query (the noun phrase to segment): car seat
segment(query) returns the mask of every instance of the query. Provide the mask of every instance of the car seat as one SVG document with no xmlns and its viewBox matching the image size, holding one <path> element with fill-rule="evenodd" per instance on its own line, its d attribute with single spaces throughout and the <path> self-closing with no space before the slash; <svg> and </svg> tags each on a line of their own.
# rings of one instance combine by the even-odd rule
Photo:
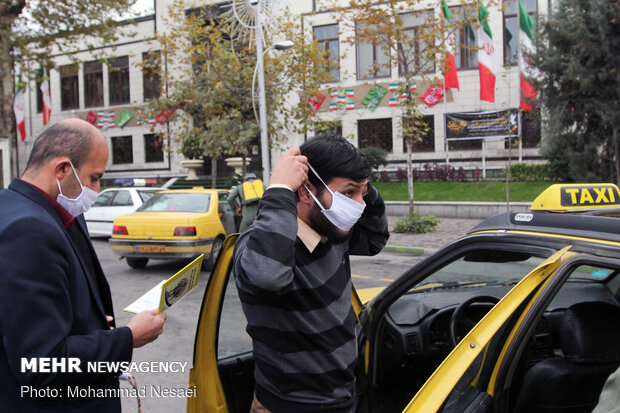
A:
<svg viewBox="0 0 620 413">
<path fill-rule="evenodd" d="M 553 357 L 542 361 L 531 368 L 526 374 L 513 412 L 542 413 L 590 413 L 596 405 L 604 384 L 609 375 L 617 369 L 620 363 L 620 306 L 602 302 L 584 302 L 573 305 L 566 310 L 563 316 L 559 336 L 563 357 Z"/>
</svg>

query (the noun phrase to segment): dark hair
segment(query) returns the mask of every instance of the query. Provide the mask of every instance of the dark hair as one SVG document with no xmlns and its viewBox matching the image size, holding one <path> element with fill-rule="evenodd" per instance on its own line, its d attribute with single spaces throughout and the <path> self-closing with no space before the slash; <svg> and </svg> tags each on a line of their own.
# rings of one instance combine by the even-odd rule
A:
<svg viewBox="0 0 620 413">
<path fill-rule="evenodd" d="M 345 177 L 359 182 L 369 178 L 371 176 L 372 170 L 368 158 L 363 154 L 351 143 L 340 135 L 336 134 L 327 134 L 313 137 L 300 146 L 301 154 L 307 157 L 309 163 L 326 183 L 331 179 L 335 177 Z M 308 174 L 309 181 L 321 191 L 323 186 L 317 176 L 309 169 Z"/>
<path fill-rule="evenodd" d="M 93 133 L 84 127 L 69 125 L 65 122 L 61 121 L 44 130 L 35 141 L 27 163 L 26 170 L 35 172 L 56 157 L 67 156 L 71 161 L 76 170 L 88 157 L 93 145 Z"/>
</svg>

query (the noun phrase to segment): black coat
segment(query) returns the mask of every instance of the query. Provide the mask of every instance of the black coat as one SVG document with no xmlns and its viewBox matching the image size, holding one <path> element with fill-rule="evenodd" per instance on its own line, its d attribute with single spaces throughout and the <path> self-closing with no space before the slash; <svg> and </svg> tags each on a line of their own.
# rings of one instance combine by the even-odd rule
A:
<svg viewBox="0 0 620 413">
<path fill-rule="evenodd" d="M 71 225 L 78 225 L 91 252 L 96 274 L 89 276 L 88 267 L 52 205 L 30 184 L 15 178 L 8 189 L 0 191 L 0 408 L 3 412 L 72 411 L 114 412 L 121 410 L 119 397 L 69 397 L 69 391 L 79 387 L 95 394 L 97 389 L 117 389 L 119 385 L 117 374 L 88 372 L 87 361 L 131 361 L 134 340 L 128 327 L 111 329 L 105 316 L 114 314 L 109 287 L 88 237 L 83 216 L 78 217 Z M 41 358 L 78 358 L 82 372 L 64 373 L 22 372 L 22 359 Z M 43 396 L 53 394 L 61 397 L 31 397 L 35 392 Z"/>
</svg>

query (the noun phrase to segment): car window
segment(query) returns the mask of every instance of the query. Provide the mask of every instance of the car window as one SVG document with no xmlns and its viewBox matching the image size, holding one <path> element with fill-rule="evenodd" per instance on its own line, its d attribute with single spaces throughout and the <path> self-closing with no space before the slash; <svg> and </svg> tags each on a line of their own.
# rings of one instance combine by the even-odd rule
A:
<svg viewBox="0 0 620 413">
<path fill-rule="evenodd" d="M 133 205 L 133 201 L 132 201 L 130 192 L 126 190 L 120 190 L 112 200 L 111 206 L 131 206 Z"/>
<path fill-rule="evenodd" d="M 156 194 L 156 192 L 154 191 L 137 191 L 143 203 L 145 202 Z"/>
<path fill-rule="evenodd" d="M 572 280 L 586 281 L 595 282 L 603 282 L 613 274 L 616 273 L 611 269 L 592 266 L 586 266 L 584 265 L 577 268 L 569 277 Z"/>
<path fill-rule="evenodd" d="M 252 352 L 252 341 L 246 330 L 247 321 L 242 310 L 241 304 L 233 275 L 231 274 L 228 281 L 223 301 L 220 320 L 220 324 L 218 332 L 218 360 L 249 352 Z"/>
<path fill-rule="evenodd" d="M 93 203 L 93 207 L 98 207 L 109 206 L 110 202 L 110 201 L 118 191 L 112 190 L 113 191 L 109 191 L 101 192 L 98 196 L 94 204 Z"/>
<path fill-rule="evenodd" d="M 210 194 L 206 193 L 158 193 L 152 197 L 139 208 L 138 211 L 147 212 L 193 212 L 197 213 L 208 212 L 210 201 Z"/>
</svg>

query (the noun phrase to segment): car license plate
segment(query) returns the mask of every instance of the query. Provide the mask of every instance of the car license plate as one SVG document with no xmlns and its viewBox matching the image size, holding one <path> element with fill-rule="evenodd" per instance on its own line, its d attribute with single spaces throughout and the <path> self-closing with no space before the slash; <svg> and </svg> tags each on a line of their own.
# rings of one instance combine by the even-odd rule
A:
<svg viewBox="0 0 620 413">
<path fill-rule="evenodd" d="M 155 245 L 151 246 L 136 246 L 136 252 L 156 252 L 154 253 L 162 252 L 166 252 L 166 247 L 164 246 L 160 246 Z"/>
</svg>

